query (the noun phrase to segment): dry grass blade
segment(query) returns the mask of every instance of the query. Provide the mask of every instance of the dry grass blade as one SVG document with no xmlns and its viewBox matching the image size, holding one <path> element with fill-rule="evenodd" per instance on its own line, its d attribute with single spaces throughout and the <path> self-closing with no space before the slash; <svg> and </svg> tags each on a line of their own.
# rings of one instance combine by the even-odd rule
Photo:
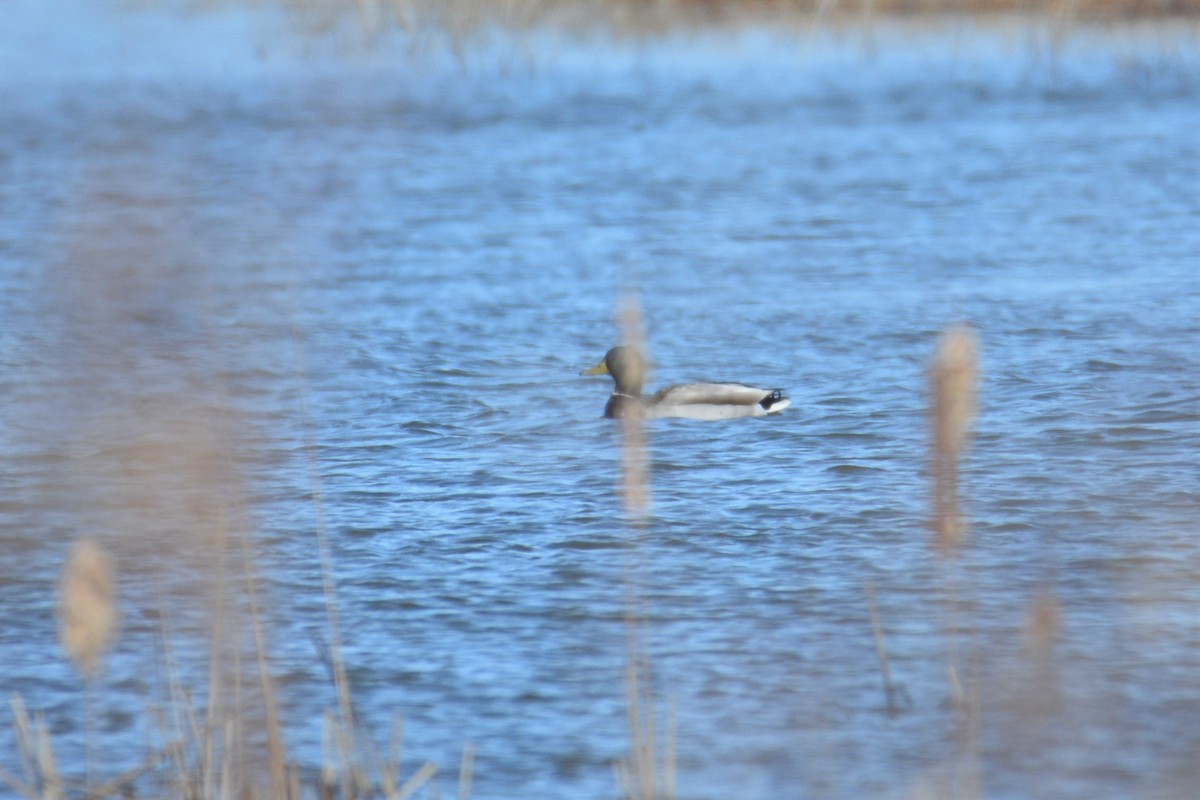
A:
<svg viewBox="0 0 1200 800">
<path fill-rule="evenodd" d="M 14 732 L 17 742 L 17 748 L 25 780 L 24 782 L 6 772 L 0 773 L 0 777 L 15 790 L 28 797 L 38 798 L 40 793 L 33 787 L 38 783 L 37 762 L 31 723 L 23 701 L 19 696 L 14 695 L 9 699 L 12 711 Z"/>
<path fill-rule="evenodd" d="M 39 797 L 38 792 L 32 787 L 25 784 L 1 766 L 0 769 L 0 780 L 7 784 L 12 790 L 25 797 L 35 800 Z"/>
<path fill-rule="evenodd" d="M 676 720 L 673 702 L 668 712 L 666 738 L 664 745 L 663 759 L 664 799 L 671 800 L 676 796 L 675 778 L 676 774 L 676 745 L 677 735 Z"/>
<path fill-rule="evenodd" d="M 225 622 L 224 615 L 226 591 L 226 572 L 223 566 L 217 570 L 216 578 L 217 582 L 213 598 L 209 653 L 209 680 L 207 718 L 211 722 L 219 717 L 223 693 L 222 668 L 224 650 L 222 643 Z M 212 771 L 206 767 L 214 764 L 216 745 L 215 728 L 210 726 L 201 739 L 196 739 L 200 743 L 201 763 L 204 767 L 200 777 L 201 791 L 205 796 L 211 796 Z M 222 524 L 219 549 L 223 549 L 225 545 L 225 526 Z M 224 772 L 228 772 L 230 759 L 226 759 Z M 193 731 L 199 727 L 193 717 L 192 722 Z M 227 776 L 223 774 L 224 786 L 228 786 Z"/>
<path fill-rule="evenodd" d="M 393 797 L 397 792 L 397 786 L 396 782 L 398 775 L 398 771 L 395 767 L 395 762 L 388 760 L 379 761 L 379 773 L 380 787 L 382 794 L 386 797 Z M 376 754 L 373 748 L 372 753 Z M 371 744 L 369 740 L 367 744 Z"/>
<path fill-rule="evenodd" d="M 948 328 L 941 336 L 929 370 L 933 496 L 933 522 L 938 544 L 943 550 L 950 551 L 960 544 L 965 529 L 960 507 L 958 484 L 959 460 L 969 441 L 969 427 L 976 409 L 977 359 L 977 345 L 974 333 L 966 325 L 958 324 Z"/>
<path fill-rule="evenodd" d="M 133 784 L 141 776 L 153 769 L 173 754 L 184 749 L 184 743 L 180 741 L 171 743 L 156 752 L 151 753 L 144 758 L 141 763 L 92 789 L 90 793 L 95 797 L 104 797 L 121 793 L 128 796 L 133 796 Z"/>
<path fill-rule="evenodd" d="M 615 765 L 617 779 L 623 796 L 629 800 L 672 800 L 675 796 L 675 730 L 673 713 L 668 714 L 664 739 L 660 750 L 654 710 L 655 696 L 651 689 L 650 667 L 640 627 L 640 621 L 627 614 L 626 622 L 628 642 L 625 672 L 625 684 L 627 708 L 626 714 L 630 740 L 630 754 L 626 760 Z"/>
<path fill-rule="evenodd" d="M 60 583 L 58 614 L 61 645 L 80 673 L 86 678 L 92 675 L 105 649 L 109 646 L 117 624 L 117 613 L 115 601 L 115 565 L 113 560 L 97 542 L 85 538 L 76 543 L 68 557 Z"/>
<path fill-rule="evenodd" d="M 271 798 L 286 798 L 287 789 L 286 768 L 274 691 L 266 661 L 266 647 L 253 582 L 253 574 L 248 568 L 247 577 L 248 593 L 252 605 L 251 612 L 251 621 L 257 655 L 257 662 L 265 713 L 265 723 L 267 739 L 270 786 Z M 248 567 L 251 562 L 247 559 Z"/>
<path fill-rule="evenodd" d="M 653 712 L 647 686 L 648 678 L 642 674 L 649 669 L 640 656 L 640 649 L 627 659 L 625 677 L 627 708 L 627 720 L 631 745 L 627 775 L 632 784 L 626 796 L 638 800 L 654 800 L 656 782 L 654 748 L 654 725 Z"/>
<path fill-rule="evenodd" d="M 320 777 L 320 797 L 325 798 L 331 798 L 336 794 L 337 780 L 337 771 L 331 758 L 331 754 L 337 749 L 336 723 L 332 712 L 327 710 L 322 716 L 322 752 L 323 756 Z"/>
<path fill-rule="evenodd" d="M 234 758 L 226 756 L 222 758 L 219 765 L 220 770 L 219 797 L 225 797 L 232 796 L 234 785 Z M 231 718 L 224 725 L 225 746 L 229 748 L 237 736 L 235 720 Z M 211 770 L 206 768 L 205 773 L 207 778 Z"/>
<path fill-rule="evenodd" d="M 403 800 L 411 796 L 428 782 L 437 773 L 437 766 L 431 762 L 425 762 L 412 777 L 401 786 L 398 792 L 391 800 Z"/>
<path fill-rule="evenodd" d="M 388 759 L 388 771 L 394 775 L 399 775 L 401 770 L 401 763 L 404 737 L 403 718 L 401 714 L 397 712 L 393 714 L 389 740 Z"/>
<path fill-rule="evenodd" d="M 295 763 L 289 766 L 288 777 L 288 798 L 301 798 L 301 787 L 299 770 Z"/>
<path fill-rule="evenodd" d="M 865 588 L 870 614 L 875 645 L 881 668 L 881 673 L 884 686 L 888 715 L 895 714 L 899 709 L 896 693 L 896 688 L 892 680 L 890 669 L 890 664 L 872 580 L 867 580 Z"/>
<path fill-rule="evenodd" d="M 305 390 L 307 370 L 297 332 L 293 330 L 294 367 L 298 385 L 302 390 L 299 395 L 305 457 L 314 513 L 318 552 L 326 611 L 326 620 L 329 638 L 329 656 L 332 667 L 341 721 L 340 731 L 345 742 L 343 751 L 347 756 L 358 751 L 355 745 L 356 727 L 348 680 L 341 650 L 341 632 L 325 517 L 324 496 L 315 446 L 312 439 L 310 417 Z M 350 780 L 369 790 L 369 783 L 354 764 L 347 760 L 353 774 Z"/>
<path fill-rule="evenodd" d="M 37 754 L 38 768 L 42 789 L 41 794 L 42 800 L 60 800 L 63 796 L 62 780 L 59 775 L 52 748 L 49 733 L 44 718 L 39 714 L 34 728 L 37 736 Z"/>
<path fill-rule="evenodd" d="M 474 746 L 468 741 L 464 746 L 460 767 L 458 791 L 458 796 L 459 800 L 468 800 L 471 790 L 474 753 Z"/>
<path fill-rule="evenodd" d="M 613 763 L 614 776 L 622 798 L 629 798 L 633 796 L 631 780 L 629 773 L 628 764 L 624 761 L 617 761 Z"/>
<path fill-rule="evenodd" d="M 26 781 L 35 782 L 37 778 L 34 739 L 28 713 L 23 701 L 19 695 L 13 695 L 10 700 L 13 716 L 13 726 L 22 768 Z"/>
</svg>

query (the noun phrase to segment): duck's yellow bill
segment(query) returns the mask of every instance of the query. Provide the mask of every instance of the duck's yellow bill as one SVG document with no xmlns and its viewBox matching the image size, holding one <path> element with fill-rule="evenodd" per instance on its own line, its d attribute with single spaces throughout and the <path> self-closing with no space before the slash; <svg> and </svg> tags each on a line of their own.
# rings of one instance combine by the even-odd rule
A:
<svg viewBox="0 0 1200 800">
<path fill-rule="evenodd" d="M 600 375 L 609 374 L 608 366 L 605 360 L 601 360 L 600 363 L 593 367 L 585 370 L 580 373 L 582 375 Z"/>
</svg>

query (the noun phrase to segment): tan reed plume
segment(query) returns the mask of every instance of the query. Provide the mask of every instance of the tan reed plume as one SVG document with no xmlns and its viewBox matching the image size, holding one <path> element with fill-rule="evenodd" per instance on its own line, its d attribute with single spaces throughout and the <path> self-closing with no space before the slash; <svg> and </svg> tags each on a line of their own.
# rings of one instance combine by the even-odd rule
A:
<svg viewBox="0 0 1200 800">
<path fill-rule="evenodd" d="M 975 413 L 978 370 L 976 336 L 966 324 L 955 324 L 946 329 L 940 336 L 935 354 L 928 372 L 931 399 L 933 508 L 933 524 L 939 546 L 949 551 L 961 542 L 965 528 L 960 509 L 958 485 L 959 460 L 969 441 L 970 425 Z"/>
<path fill-rule="evenodd" d="M 63 648 L 85 679 L 92 675 L 104 650 L 109 646 L 117 624 L 117 613 L 115 599 L 115 563 L 103 548 L 93 540 L 84 537 L 73 546 L 60 580 L 58 614 L 60 642 Z"/>
</svg>

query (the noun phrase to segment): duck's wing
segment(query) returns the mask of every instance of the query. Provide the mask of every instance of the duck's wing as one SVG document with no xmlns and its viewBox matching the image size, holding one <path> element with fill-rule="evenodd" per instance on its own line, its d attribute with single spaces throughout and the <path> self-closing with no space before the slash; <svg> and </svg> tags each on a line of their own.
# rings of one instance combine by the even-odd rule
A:
<svg viewBox="0 0 1200 800">
<path fill-rule="evenodd" d="M 761 402 L 771 391 L 738 383 L 693 383 L 671 386 L 661 390 L 652 397 L 655 403 L 684 405 L 689 404 L 710 404 L 753 405 Z"/>
<path fill-rule="evenodd" d="M 783 395 L 780 389 L 767 390 L 738 383 L 696 383 L 672 386 L 659 391 L 646 403 L 649 416 L 659 417 L 683 417 L 715 420 L 751 416 L 760 416 L 781 411 L 790 404 L 790 400 Z"/>
</svg>

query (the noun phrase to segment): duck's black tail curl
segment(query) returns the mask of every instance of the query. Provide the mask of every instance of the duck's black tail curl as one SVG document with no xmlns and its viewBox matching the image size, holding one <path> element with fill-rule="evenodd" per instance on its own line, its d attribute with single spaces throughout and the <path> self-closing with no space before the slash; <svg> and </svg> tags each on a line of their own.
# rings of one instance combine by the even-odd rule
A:
<svg viewBox="0 0 1200 800">
<path fill-rule="evenodd" d="M 776 403 L 786 399 L 782 389 L 777 388 L 770 391 L 771 392 L 759 401 L 759 405 L 765 410 L 769 411 Z"/>
</svg>

